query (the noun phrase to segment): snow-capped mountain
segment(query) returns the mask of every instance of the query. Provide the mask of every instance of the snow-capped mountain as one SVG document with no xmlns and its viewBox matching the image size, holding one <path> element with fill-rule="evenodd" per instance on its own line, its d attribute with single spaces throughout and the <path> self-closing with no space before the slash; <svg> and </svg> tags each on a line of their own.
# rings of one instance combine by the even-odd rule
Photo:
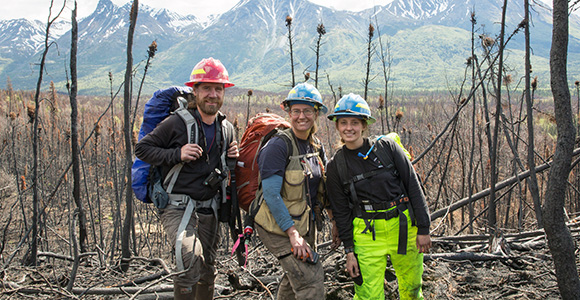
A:
<svg viewBox="0 0 580 300">
<path fill-rule="evenodd" d="M 15 58 L 32 55 L 40 50 L 44 44 L 46 33 L 46 24 L 39 21 L 32 21 L 25 19 L 14 19 L 12 20 L 0 20 L 0 28 L 2 28 L 0 36 L 0 52 L 2 57 L 8 57 Z M 57 21 L 51 28 L 49 38 L 49 42 L 54 41 L 70 30 L 70 22 L 64 21 Z"/>
<path fill-rule="evenodd" d="M 81 47 L 88 48 L 100 45 L 107 41 L 115 42 L 124 39 L 127 33 L 128 17 L 131 7 L 129 3 L 121 7 L 116 6 L 109 0 L 100 0 L 95 11 L 84 19 L 79 20 L 79 39 L 84 42 L 79 43 Z M 136 30 L 136 35 L 153 37 L 151 41 L 156 39 L 173 41 L 200 30 L 202 26 L 194 15 L 183 16 L 165 9 L 157 9 L 142 5 L 137 18 L 142 25 Z M 0 42 L 1 56 L 11 53 L 15 53 L 22 57 L 34 54 L 43 49 L 46 32 L 46 23 L 36 20 L 32 21 L 24 19 L 16 19 L 12 20 L 0 20 Z M 59 20 L 50 27 L 50 41 L 56 41 L 62 38 L 70 40 L 70 18 L 61 16 Z"/>
<path fill-rule="evenodd" d="M 163 26 L 166 26 L 172 30 L 176 33 L 183 33 L 186 35 L 190 35 L 194 31 L 199 30 L 202 25 L 198 19 L 195 16 L 191 15 L 184 16 L 168 10 L 166 9 L 159 9 L 145 6 L 140 9 L 142 10 L 141 14 L 152 17 L 156 22 Z"/>
<path fill-rule="evenodd" d="M 386 6 L 386 10 L 392 13 L 392 15 L 397 16 L 404 18 L 419 20 L 423 20 L 432 18 L 450 9 L 451 1 L 447 0 L 397 0 L 392 2 Z"/>
<path fill-rule="evenodd" d="M 475 36 L 483 35 L 498 36 L 503 0 L 394 0 L 388 4 L 357 12 L 341 11 L 317 5 L 306 0 L 241 0 L 238 4 L 223 14 L 200 20 L 192 15 L 185 16 L 163 9 L 140 5 L 133 49 L 133 55 L 136 66 L 146 58 L 148 46 L 155 40 L 159 50 L 152 63 L 145 86 L 147 93 L 164 86 L 185 83 L 194 64 L 202 58 L 212 56 L 221 60 L 227 67 L 237 87 L 272 90 L 287 88 L 290 81 L 289 43 L 286 17 L 290 15 L 294 58 L 295 79 L 300 81 L 303 73 L 313 72 L 316 63 L 315 46 L 318 36 L 317 27 L 323 23 L 326 33 L 321 37 L 319 77 L 338 85 L 358 89 L 365 67 L 369 22 L 376 28 L 373 40 L 375 49 L 379 49 L 379 33 L 384 44 L 388 41 L 393 61 L 393 83 L 403 88 L 438 88 L 443 77 L 461 76 L 465 58 L 471 55 L 472 12 L 476 20 Z M 89 16 L 79 21 L 78 63 L 81 93 L 99 93 L 108 90 L 108 72 L 121 79 L 125 68 L 126 48 L 130 3 L 120 7 L 107 0 L 100 0 L 96 10 Z M 45 24 L 23 20 L 0 21 L 0 82 L 9 76 L 15 88 L 29 89 L 36 76 L 30 67 L 38 61 L 44 38 Z M 532 45 L 536 59 L 533 63 L 536 75 L 548 72 L 547 61 L 551 38 L 550 11 L 538 7 L 532 17 Z M 64 86 L 71 32 L 61 33 L 66 23 L 51 29 L 51 39 L 58 44 L 58 51 L 50 51 L 47 60 L 47 81 L 52 80 L 59 86 Z M 506 27 L 508 34 L 515 31 L 524 16 L 521 1 L 509 1 Z M 569 52 L 580 53 L 578 17 L 571 17 Z M 523 35 L 516 33 L 508 46 L 514 59 L 521 55 Z M 570 70 L 580 69 L 571 67 L 580 64 L 579 55 L 570 55 Z M 374 53 L 375 74 L 381 74 L 378 53 Z"/>
</svg>

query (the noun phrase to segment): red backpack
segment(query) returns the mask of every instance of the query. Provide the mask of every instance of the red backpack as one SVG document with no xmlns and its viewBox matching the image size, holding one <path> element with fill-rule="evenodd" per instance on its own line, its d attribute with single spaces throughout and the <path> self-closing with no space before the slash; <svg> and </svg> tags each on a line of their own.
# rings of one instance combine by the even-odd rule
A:
<svg viewBox="0 0 580 300">
<path fill-rule="evenodd" d="M 239 207 L 247 211 L 254 198 L 259 186 L 259 170 L 257 160 L 259 151 L 266 142 L 281 129 L 290 128 L 290 124 L 282 117 L 276 114 L 268 113 L 259 113 L 249 121 L 240 142 L 239 155 L 235 169 L 236 184 Z"/>
</svg>

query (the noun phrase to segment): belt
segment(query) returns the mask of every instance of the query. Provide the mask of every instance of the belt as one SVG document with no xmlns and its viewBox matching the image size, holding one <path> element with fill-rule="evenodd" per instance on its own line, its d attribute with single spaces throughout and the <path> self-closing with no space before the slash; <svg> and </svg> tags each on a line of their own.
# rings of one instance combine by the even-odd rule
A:
<svg viewBox="0 0 580 300">
<path fill-rule="evenodd" d="M 362 218 L 365 219 L 383 219 L 388 220 L 396 217 L 399 216 L 399 210 L 397 209 L 393 209 L 393 210 L 378 212 L 366 211 L 362 211 Z"/>
<path fill-rule="evenodd" d="M 399 196 L 395 199 L 387 202 L 373 203 L 372 204 L 370 200 L 361 200 L 362 212 L 367 211 L 367 212 L 371 211 L 386 210 L 390 209 L 401 204 L 409 202 L 409 198 L 403 194 Z"/>
<path fill-rule="evenodd" d="M 185 206 L 188 204 L 190 200 L 192 200 L 190 196 L 185 194 L 169 194 L 169 199 L 168 204 L 178 207 Z M 215 198 L 214 196 L 213 198 L 206 200 L 193 200 L 195 203 L 194 207 L 197 208 L 212 208 L 212 202 Z"/>
<path fill-rule="evenodd" d="M 366 209 L 366 206 L 371 206 L 374 210 L 369 211 L 365 210 L 361 210 L 361 217 L 364 221 L 366 226 L 362 233 L 364 233 L 370 230 L 375 241 L 375 233 L 373 220 L 382 219 L 388 220 L 399 216 L 399 230 L 398 249 L 397 253 L 402 255 L 406 254 L 406 249 L 408 236 L 407 217 L 403 212 L 408 209 L 413 226 L 415 222 L 412 207 L 409 203 L 409 198 L 402 196 L 394 200 L 383 204 L 366 204 L 361 206 Z M 396 207 L 396 209 L 378 212 L 376 211 L 378 207 L 387 207 L 385 206 Z"/>
</svg>

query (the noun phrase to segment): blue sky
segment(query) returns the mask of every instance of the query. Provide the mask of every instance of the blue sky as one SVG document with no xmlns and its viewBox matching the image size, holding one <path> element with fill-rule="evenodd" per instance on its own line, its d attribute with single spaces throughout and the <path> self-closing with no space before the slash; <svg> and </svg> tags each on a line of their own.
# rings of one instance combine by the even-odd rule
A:
<svg viewBox="0 0 580 300">
<path fill-rule="evenodd" d="M 217 14 L 225 12 L 239 2 L 239 0 L 214 0 L 210 1 L 188 0 L 140 0 L 139 3 L 158 8 L 163 7 L 183 15 L 192 14 L 202 19 L 211 14 Z M 34 19 L 45 21 L 48 15 L 51 0 L 4 0 L 0 12 L 0 19 L 12 19 L 21 18 Z M 358 11 L 378 5 L 385 5 L 393 0 L 308 0 L 317 4 L 342 10 Z M 79 18 L 85 17 L 94 11 L 99 0 L 77 0 L 78 9 L 77 14 Z M 69 19 L 74 5 L 74 0 L 67 0 L 65 10 L 62 15 Z M 63 4 L 64 0 L 54 0 L 54 4 L 53 13 L 58 12 Z M 127 0 L 111 0 L 117 5 L 121 6 L 131 1 Z"/>
</svg>

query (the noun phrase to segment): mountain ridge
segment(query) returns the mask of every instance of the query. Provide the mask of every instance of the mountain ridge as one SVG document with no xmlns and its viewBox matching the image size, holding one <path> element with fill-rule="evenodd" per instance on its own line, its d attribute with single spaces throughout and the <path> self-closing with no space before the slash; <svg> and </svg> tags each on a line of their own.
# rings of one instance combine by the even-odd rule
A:
<svg viewBox="0 0 580 300">
<path fill-rule="evenodd" d="M 373 42 L 378 49 L 378 32 L 384 42 L 389 41 L 393 61 L 391 82 L 399 89 L 447 89 L 439 77 L 448 75 L 450 83 L 461 79 L 466 60 L 471 54 L 471 11 L 475 11 L 477 22 L 476 36 L 495 36 L 499 30 L 498 21 L 502 0 L 394 0 L 386 5 L 355 12 L 337 10 L 317 5 L 306 0 L 242 0 L 228 11 L 205 23 L 191 15 L 184 16 L 168 10 L 140 5 L 133 51 L 134 60 L 137 64 L 145 59 L 148 46 L 155 40 L 159 49 L 152 61 L 144 87 L 147 93 L 166 86 L 180 84 L 186 81 L 194 64 L 202 58 L 212 56 L 221 60 L 229 70 L 232 79 L 238 87 L 271 91 L 286 89 L 291 85 L 286 16 L 293 16 L 292 26 L 296 81 L 301 81 L 305 72 L 313 73 L 316 59 L 313 48 L 318 37 L 316 30 L 321 21 L 327 30 L 322 38 L 319 77 L 323 78 L 326 86 L 321 88 L 328 90 L 328 83 L 354 91 L 362 90 L 360 80 L 364 77 L 369 20 L 373 22 L 376 30 Z M 107 0 L 100 0 L 95 12 L 79 21 L 79 92 L 102 94 L 109 90 L 109 71 L 116 78 L 123 78 L 126 56 L 126 38 L 130 3 L 120 7 Z M 0 80 L 10 78 L 14 87 L 31 90 L 36 75 L 30 66 L 39 61 L 38 37 L 43 33 L 42 25 L 8 20 L 0 23 Z M 551 26 L 545 12 L 539 11 L 533 17 L 532 38 L 534 74 L 549 79 L 547 61 L 551 39 Z M 71 32 L 55 32 L 52 38 L 59 46 L 59 51 L 50 51 L 47 60 L 47 84 L 51 79 L 60 90 L 66 83 L 64 67 L 67 63 Z M 570 53 L 580 53 L 580 27 L 576 17 L 571 17 Z M 523 34 L 517 34 L 508 46 L 511 63 L 521 65 L 518 58 L 523 48 Z M 376 79 L 371 84 L 371 92 L 380 92 L 381 63 L 375 55 L 371 72 Z M 512 11 L 508 15 L 506 32 L 513 31 L 522 20 L 521 14 Z M 577 76 L 578 57 L 570 55 L 570 76 Z M 514 72 L 521 75 L 521 67 L 515 65 Z M 521 8 L 521 4 L 510 4 L 513 10 Z M 135 70 L 141 70 L 142 66 L 137 65 Z M 10 41 L 19 38 L 16 43 Z"/>
</svg>

